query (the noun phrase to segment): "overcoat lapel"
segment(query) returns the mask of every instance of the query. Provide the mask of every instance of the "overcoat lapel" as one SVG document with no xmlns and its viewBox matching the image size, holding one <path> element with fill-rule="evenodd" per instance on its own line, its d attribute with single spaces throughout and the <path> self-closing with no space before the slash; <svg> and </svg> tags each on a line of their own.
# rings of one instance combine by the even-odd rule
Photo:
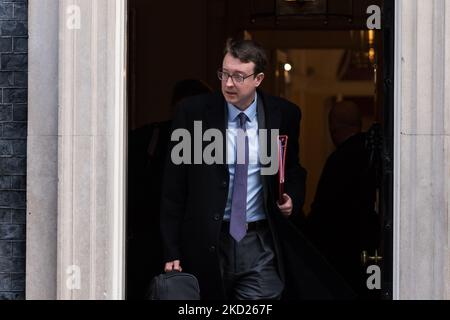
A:
<svg viewBox="0 0 450 320">
<path fill-rule="evenodd" d="M 211 97 L 207 104 L 204 119 L 203 130 L 205 131 L 209 129 L 217 129 L 221 132 L 223 139 L 223 148 L 222 152 L 223 158 L 223 164 L 219 165 L 218 166 L 221 174 L 225 173 L 228 178 L 228 171 L 226 151 L 227 146 L 226 141 L 227 133 L 226 135 L 228 113 L 227 111 L 225 99 L 223 98 L 222 94 L 218 93 Z"/>
</svg>

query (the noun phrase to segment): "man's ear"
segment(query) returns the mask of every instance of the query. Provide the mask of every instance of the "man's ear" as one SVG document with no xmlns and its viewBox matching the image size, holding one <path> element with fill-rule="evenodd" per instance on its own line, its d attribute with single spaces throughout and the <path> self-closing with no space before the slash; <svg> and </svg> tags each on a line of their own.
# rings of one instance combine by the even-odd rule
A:
<svg viewBox="0 0 450 320">
<path fill-rule="evenodd" d="M 260 73 L 256 76 L 256 80 L 255 87 L 259 87 L 264 79 L 265 78 L 265 74 L 264 73 Z"/>
</svg>

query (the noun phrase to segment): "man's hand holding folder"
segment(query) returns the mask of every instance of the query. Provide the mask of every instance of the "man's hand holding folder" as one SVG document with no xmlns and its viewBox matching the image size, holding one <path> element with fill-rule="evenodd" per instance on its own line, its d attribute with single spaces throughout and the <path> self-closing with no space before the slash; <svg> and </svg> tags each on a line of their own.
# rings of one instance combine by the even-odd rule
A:
<svg viewBox="0 0 450 320">
<path fill-rule="evenodd" d="M 279 136 L 278 150 L 279 166 L 279 182 L 278 180 L 279 188 L 279 193 L 278 197 L 279 199 L 277 204 L 280 211 L 285 217 L 289 217 L 292 213 L 293 208 L 293 204 L 291 198 L 284 192 L 285 172 L 285 166 L 287 147 L 288 140 L 288 136 Z"/>
</svg>

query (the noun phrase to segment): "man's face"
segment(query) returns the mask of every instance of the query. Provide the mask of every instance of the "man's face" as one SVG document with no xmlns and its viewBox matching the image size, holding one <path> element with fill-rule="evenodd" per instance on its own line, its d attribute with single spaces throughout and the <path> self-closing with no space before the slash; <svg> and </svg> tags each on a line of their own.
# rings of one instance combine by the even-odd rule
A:
<svg viewBox="0 0 450 320">
<path fill-rule="evenodd" d="M 238 83 L 230 77 L 226 81 L 222 79 L 222 92 L 227 102 L 232 104 L 242 110 L 247 109 L 254 99 L 256 90 L 259 86 L 264 78 L 264 74 L 252 75 L 255 72 L 255 65 L 253 62 L 245 63 L 234 57 L 228 53 L 224 58 L 222 71 L 232 75 L 239 74 L 245 77 L 253 75 L 245 79 L 243 83 Z"/>
</svg>

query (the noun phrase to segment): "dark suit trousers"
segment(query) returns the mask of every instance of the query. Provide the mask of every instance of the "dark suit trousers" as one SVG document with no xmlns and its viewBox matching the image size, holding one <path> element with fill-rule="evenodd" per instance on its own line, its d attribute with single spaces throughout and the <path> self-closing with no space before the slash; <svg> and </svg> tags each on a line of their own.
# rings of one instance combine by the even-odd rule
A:
<svg viewBox="0 0 450 320">
<path fill-rule="evenodd" d="M 275 300 L 280 299 L 284 286 L 277 271 L 275 252 L 272 238 L 270 230 L 267 224 L 258 227 L 253 230 L 248 230 L 247 234 L 239 243 L 234 240 L 229 233 L 229 224 L 224 224 L 221 231 L 219 254 L 223 281 L 227 297 L 232 300 Z"/>
</svg>

